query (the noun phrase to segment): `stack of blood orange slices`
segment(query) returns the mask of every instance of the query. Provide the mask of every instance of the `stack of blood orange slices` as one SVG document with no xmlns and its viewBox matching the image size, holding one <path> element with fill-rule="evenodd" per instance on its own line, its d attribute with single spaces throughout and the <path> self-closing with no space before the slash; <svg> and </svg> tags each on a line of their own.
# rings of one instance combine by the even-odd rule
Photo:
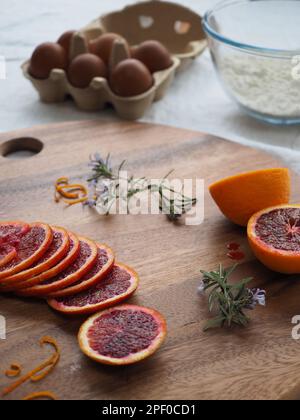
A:
<svg viewBox="0 0 300 420">
<path fill-rule="evenodd" d="M 85 354 L 102 363 L 117 364 L 129 364 L 143 359 L 153 353 L 160 345 L 166 334 L 165 322 L 158 312 L 143 307 L 128 305 L 124 307 L 115 305 L 130 297 L 137 289 L 139 282 L 138 274 L 128 266 L 116 262 L 113 250 L 106 245 L 75 234 L 63 228 L 42 223 L 27 223 L 14 221 L 0 223 L 0 293 L 12 293 L 24 297 L 35 297 L 46 299 L 50 307 L 65 314 L 92 314 L 114 306 L 114 312 L 99 313 L 86 327 L 81 329 L 79 340 L 80 346 Z M 111 316 L 114 323 L 119 322 L 118 326 L 111 327 L 103 326 Z M 86 331 L 88 337 L 84 337 Z"/>
<path fill-rule="evenodd" d="M 62 228 L 42 223 L 7 222 L 0 224 L 0 289 L 2 293 L 13 292 L 20 296 L 29 297 L 37 297 L 47 299 L 50 306 L 58 311 L 70 314 L 92 313 L 122 301 L 134 293 L 138 285 L 138 276 L 132 269 L 122 264 L 115 264 L 115 256 L 112 249 L 105 245 L 77 235 Z"/>
</svg>

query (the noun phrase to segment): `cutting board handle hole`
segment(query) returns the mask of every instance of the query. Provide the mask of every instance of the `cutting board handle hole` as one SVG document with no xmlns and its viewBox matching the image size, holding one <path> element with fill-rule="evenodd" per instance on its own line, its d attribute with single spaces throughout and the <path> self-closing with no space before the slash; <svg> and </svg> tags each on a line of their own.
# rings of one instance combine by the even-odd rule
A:
<svg viewBox="0 0 300 420">
<path fill-rule="evenodd" d="M 7 141 L 0 145 L 0 155 L 6 158 L 15 159 L 26 158 L 31 157 L 41 152 L 44 146 L 43 142 L 35 138 L 27 137 L 18 138 Z"/>
</svg>

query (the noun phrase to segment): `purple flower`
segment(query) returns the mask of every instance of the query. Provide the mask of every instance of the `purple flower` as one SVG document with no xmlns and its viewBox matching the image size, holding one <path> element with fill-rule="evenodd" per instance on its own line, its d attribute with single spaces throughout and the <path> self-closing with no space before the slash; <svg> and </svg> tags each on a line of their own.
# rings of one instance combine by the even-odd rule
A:
<svg viewBox="0 0 300 420">
<path fill-rule="evenodd" d="M 96 200 L 92 199 L 90 199 L 86 201 L 82 204 L 85 206 L 91 207 L 92 208 L 96 206 Z"/>
<path fill-rule="evenodd" d="M 93 179 L 88 182 L 89 187 L 95 189 L 97 185 L 97 179 Z"/>
<path fill-rule="evenodd" d="M 249 298 L 249 303 L 247 306 L 248 309 L 253 310 L 257 305 L 264 306 L 266 305 L 266 291 L 258 288 L 254 288 L 252 289 L 248 289 L 250 297 Z"/>
<path fill-rule="evenodd" d="M 105 162 L 101 157 L 99 153 L 95 153 L 95 154 L 90 156 L 90 161 L 88 165 L 90 167 L 94 169 L 98 168 L 97 167 L 105 165 Z"/>
<path fill-rule="evenodd" d="M 101 156 L 98 152 L 96 153 L 95 154 L 90 156 L 90 160 L 92 163 L 96 163 L 104 165 L 105 163 L 105 162 L 103 158 L 101 158 Z"/>
</svg>

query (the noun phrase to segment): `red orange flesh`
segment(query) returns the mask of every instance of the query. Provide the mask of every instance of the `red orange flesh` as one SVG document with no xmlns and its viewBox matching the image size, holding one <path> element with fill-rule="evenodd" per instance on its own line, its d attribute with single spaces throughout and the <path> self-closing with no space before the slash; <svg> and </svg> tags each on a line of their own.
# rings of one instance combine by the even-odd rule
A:
<svg viewBox="0 0 300 420">
<path fill-rule="evenodd" d="M 37 291 L 36 287 L 49 279 L 54 277 L 58 275 L 73 263 L 76 259 L 79 253 L 80 245 L 78 237 L 72 233 L 68 231 L 69 241 L 69 247 L 66 255 L 58 264 L 46 271 L 30 279 L 20 283 L 17 286 L 17 290 L 19 294 L 22 294 L 22 296 L 30 296 L 30 293 Z"/>
<path fill-rule="evenodd" d="M 23 296 L 39 296 L 44 297 L 51 293 L 67 287 L 77 282 L 91 269 L 97 257 L 97 247 L 95 243 L 87 238 L 79 237 L 80 245 L 79 253 L 73 263 L 65 268 L 66 269 L 54 277 L 50 278 L 42 283 L 30 288 L 25 289 L 20 291 L 19 294 Z"/>
<path fill-rule="evenodd" d="M 15 248 L 9 245 L 5 245 L 0 251 L 0 267 L 1 267 L 7 264 L 15 258 L 17 257 L 17 252 Z"/>
<path fill-rule="evenodd" d="M 113 268 L 111 272 L 105 278 L 89 289 L 77 294 L 71 295 L 71 296 L 51 298 L 48 300 L 48 304 L 54 309 L 60 312 L 67 314 L 77 315 L 94 313 L 117 304 L 129 298 L 134 293 L 138 286 L 139 280 L 137 273 L 133 270 L 123 264 L 117 263 Z"/>
<path fill-rule="evenodd" d="M 300 204 L 293 205 L 285 205 L 268 208 L 253 215 L 249 221 L 247 231 L 249 243 L 256 257 L 267 267 L 274 271 L 289 274 L 296 274 L 300 273 Z"/>
<path fill-rule="evenodd" d="M 81 327 L 78 337 L 79 345 L 84 354 L 93 360 L 99 363 L 118 366 L 136 363 L 152 355 L 160 347 L 166 336 L 166 322 L 160 313 L 152 309 L 134 305 L 121 305 L 96 314 L 89 318 Z"/>
<path fill-rule="evenodd" d="M 15 242 L 19 240 L 21 236 L 27 233 L 30 229 L 29 224 L 19 221 L 10 221 L 6 222 L 1 222 L 0 225 L 0 267 L 4 266 L 17 257 L 16 243 Z"/>
<path fill-rule="evenodd" d="M 106 277 L 113 267 L 115 258 L 114 254 L 111 248 L 103 244 L 97 244 L 97 258 L 91 270 L 84 275 L 79 281 L 68 287 L 52 293 L 47 297 L 56 298 L 74 295 L 82 292 L 92 287 Z"/>
<path fill-rule="evenodd" d="M 29 268 L 14 275 L 6 278 L 2 280 L 0 290 L 6 292 L 21 289 L 24 287 L 23 282 L 37 275 L 48 270 L 61 261 L 66 255 L 68 251 L 70 243 L 69 236 L 65 229 L 56 227 L 52 227 L 53 234 L 53 238 L 52 242 L 50 246 L 42 258 L 35 263 Z"/>
<path fill-rule="evenodd" d="M 26 234 L 21 237 L 17 247 L 17 257 L 4 266 L 0 267 L 0 280 L 13 275 L 17 273 L 28 268 L 42 257 L 45 253 L 51 244 L 53 237 L 52 231 L 49 225 L 42 223 L 34 223 L 30 225 L 30 230 Z"/>
</svg>

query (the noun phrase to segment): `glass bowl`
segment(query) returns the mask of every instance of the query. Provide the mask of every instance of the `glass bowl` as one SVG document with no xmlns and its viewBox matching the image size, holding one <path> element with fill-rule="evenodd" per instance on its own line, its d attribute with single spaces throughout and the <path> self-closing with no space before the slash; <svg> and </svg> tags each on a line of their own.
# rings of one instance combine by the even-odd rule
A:
<svg viewBox="0 0 300 420">
<path fill-rule="evenodd" d="M 229 94 L 248 114 L 266 122 L 283 125 L 300 123 L 300 0 L 228 0 L 220 3 L 214 8 L 207 12 L 203 20 L 204 29 L 207 35 L 211 55 L 218 74 L 225 89 Z"/>
</svg>

